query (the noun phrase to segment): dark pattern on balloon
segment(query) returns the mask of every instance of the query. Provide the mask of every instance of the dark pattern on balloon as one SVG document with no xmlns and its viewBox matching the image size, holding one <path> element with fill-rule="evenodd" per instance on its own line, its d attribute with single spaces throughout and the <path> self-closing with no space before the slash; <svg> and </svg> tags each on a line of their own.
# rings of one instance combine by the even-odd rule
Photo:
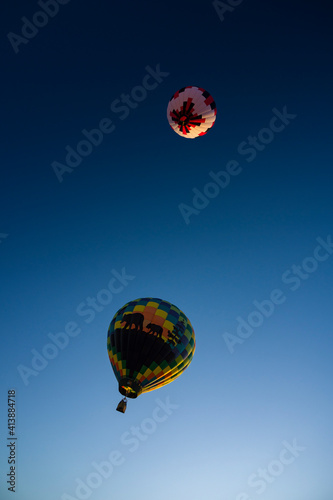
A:
<svg viewBox="0 0 333 500">
<path fill-rule="evenodd" d="M 149 323 L 147 326 L 148 331 L 147 333 L 153 334 L 155 335 L 156 333 L 157 337 L 157 338 L 161 338 L 163 332 L 163 328 L 160 326 L 155 324 Z"/>
<path fill-rule="evenodd" d="M 183 101 L 183 105 L 181 111 L 173 109 L 171 115 L 173 121 L 178 124 L 180 131 L 184 134 L 184 130 L 188 133 L 191 127 L 200 126 L 202 122 L 205 122 L 201 115 L 197 115 L 197 114 L 193 112 L 194 104 L 191 100 Z"/>
<path fill-rule="evenodd" d="M 140 313 L 128 313 L 124 315 L 122 319 L 122 323 L 124 322 L 126 323 L 123 329 L 131 329 L 133 324 L 135 326 L 135 330 L 139 330 L 143 331 L 143 326 L 144 316 Z"/>
<path fill-rule="evenodd" d="M 185 330 L 185 325 L 183 321 L 184 320 L 181 320 L 177 322 L 177 324 L 173 327 L 173 331 L 168 330 L 168 342 L 172 343 L 174 347 L 180 342 L 180 337 L 184 334 Z"/>
</svg>

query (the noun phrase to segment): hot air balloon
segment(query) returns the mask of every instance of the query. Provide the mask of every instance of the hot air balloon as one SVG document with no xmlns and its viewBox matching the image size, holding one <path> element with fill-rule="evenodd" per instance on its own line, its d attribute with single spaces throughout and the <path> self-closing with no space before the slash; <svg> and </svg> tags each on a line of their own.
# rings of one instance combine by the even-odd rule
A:
<svg viewBox="0 0 333 500">
<path fill-rule="evenodd" d="M 109 326 L 107 340 L 107 347 L 110 361 L 115 375 L 119 384 L 119 391 L 125 398 L 119 403 L 117 410 L 124 413 L 126 409 L 126 398 L 136 398 L 141 394 L 157 389 L 171 382 L 181 375 L 191 362 L 195 349 L 195 335 L 191 323 L 184 313 L 174 305 L 164 300 L 148 297 L 134 300 L 129 302 L 116 312 Z"/>
<path fill-rule="evenodd" d="M 213 98 L 207 91 L 202 88 L 192 86 L 188 86 L 179 90 L 171 97 L 167 109 L 167 118 L 172 129 L 179 135 L 183 137 L 192 139 L 206 134 L 209 129 L 213 126 L 216 118 L 216 105 Z"/>
</svg>

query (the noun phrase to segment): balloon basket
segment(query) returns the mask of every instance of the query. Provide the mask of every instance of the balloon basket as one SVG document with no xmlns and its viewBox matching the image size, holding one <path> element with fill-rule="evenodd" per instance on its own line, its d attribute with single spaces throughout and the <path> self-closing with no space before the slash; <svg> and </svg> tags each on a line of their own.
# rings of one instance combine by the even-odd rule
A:
<svg viewBox="0 0 333 500">
<path fill-rule="evenodd" d="M 126 397 L 122 399 L 119 403 L 116 409 L 116 410 L 120 412 L 125 413 L 127 405 L 127 399 Z"/>
</svg>

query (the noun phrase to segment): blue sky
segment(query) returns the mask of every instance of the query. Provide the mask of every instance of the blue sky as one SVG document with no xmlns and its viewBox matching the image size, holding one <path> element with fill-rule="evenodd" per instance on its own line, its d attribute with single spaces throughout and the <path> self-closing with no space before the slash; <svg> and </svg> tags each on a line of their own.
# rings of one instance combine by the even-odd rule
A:
<svg viewBox="0 0 333 500">
<path fill-rule="evenodd" d="M 331 29 L 328 2 L 300 2 L 244 0 L 219 15 L 213 2 L 196 1 L 107 5 L 103 1 L 58 3 L 52 18 L 38 15 L 42 4 L 15 0 L 6 6 L 1 20 L 2 46 L 2 162 L 0 243 L 2 336 L 0 491 L 2 499 L 12 498 L 6 482 L 9 470 L 7 440 L 7 390 L 16 390 L 16 500 L 123 499 L 135 496 L 136 500 L 180 498 L 228 500 L 313 500 L 331 500 L 333 492 L 332 465 L 332 285 L 333 269 L 331 113 L 332 109 Z M 145 296 L 160 297 L 175 304 L 187 314 L 196 333 L 197 349 L 189 369 L 174 383 L 129 402 L 125 416 L 115 411 L 120 396 L 106 350 L 107 327 L 116 311 L 127 301 Z M 170 129 L 165 115 L 170 95 L 187 84 L 203 87 L 211 93 L 217 105 L 217 121 L 207 135 L 195 140 L 182 139 Z M 78 165 L 57 176 L 53 164 L 66 165 L 66 146 L 76 151 L 86 134 L 101 126 L 103 130 Z M 213 173 L 221 179 L 233 163 L 237 172 L 225 187 L 209 188 Z M 124 95 L 139 95 L 144 81 L 150 88 L 120 113 L 118 100 Z M 112 278 L 119 289 L 108 302 L 103 292 Z M 24 18 L 44 24 L 36 33 L 24 27 Z M 23 42 L 7 33 L 30 34 Z M 191 210 L 187 221 L 178 206 Z"/>
</svg>

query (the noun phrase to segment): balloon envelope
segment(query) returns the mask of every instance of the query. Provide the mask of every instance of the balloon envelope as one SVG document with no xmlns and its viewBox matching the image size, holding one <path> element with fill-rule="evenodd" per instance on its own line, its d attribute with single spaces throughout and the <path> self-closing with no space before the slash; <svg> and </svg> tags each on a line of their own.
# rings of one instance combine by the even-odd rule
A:
<svg viewBox="0 0 333 500">
<path fill-rule="evenodd" d="M 181 375 L 191 362 L 195 349 L 195 336 L 191 323 L 182 311 L 172 304 L 160 299 L 148 297 L 134 300 L 123 306 L 114 316 L 109 327 L 107 341 L 107 348 L 112 367 L 119 384 L 120 393 L 130 398 L 135 398 L 141 394 L 158 388 L 169 383 Z"/>
<path fill-rule="evenodd" d="M 206 134 L 209 129 L 213 126 L 216 118 L 216 105 L 213 98 L 205 89 L 192 86 L 181 88 L 172 96 L 167 107 L 167 118 L 170 125 L 177 134 L 183 137 L 192 139 Z"/>
</svg>

